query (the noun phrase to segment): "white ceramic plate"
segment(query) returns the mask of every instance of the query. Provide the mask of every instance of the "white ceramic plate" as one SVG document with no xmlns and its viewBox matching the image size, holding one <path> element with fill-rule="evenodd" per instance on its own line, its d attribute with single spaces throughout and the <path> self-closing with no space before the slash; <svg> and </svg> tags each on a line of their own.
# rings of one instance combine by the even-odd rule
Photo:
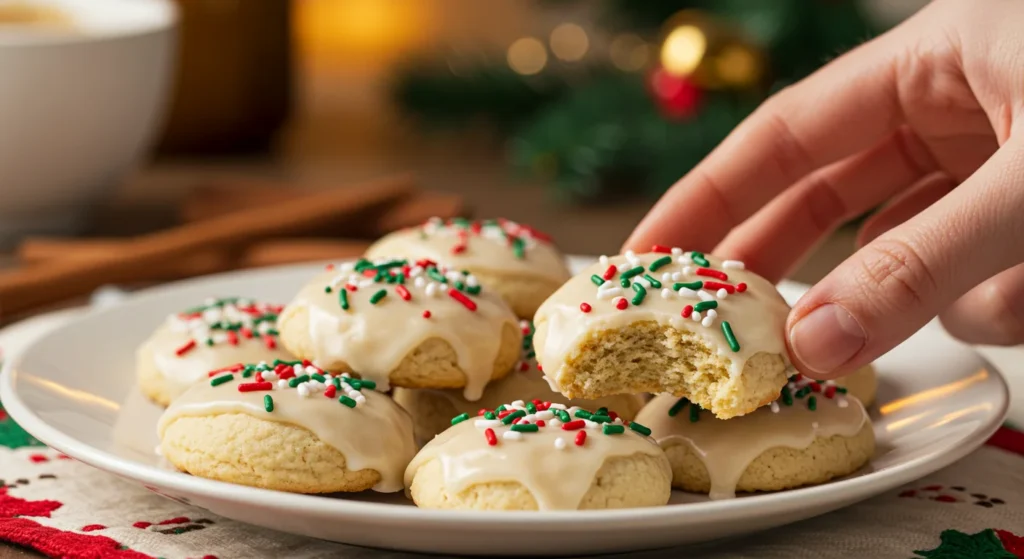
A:
<svg viewBox="0 0 1024 559">
<path fill-rule="evenodd" d="M 133 351 L 166 315 L 210 295 L 241 295 L 285 302 L 320 266 L 306 265 L 226 274 L 191 280 L 145 291 L 116 306 L 84 314 L 35 341 L 7 364 L 0 382 L 0 398 L 13 418 L 43 442 L 84 462 L 139 483 L 156 492 L 230 518 L 287 531 L 357 545 L 450 554 L 574 554 L 636 550 L 697 542 L 769 528 L 826 513 L 891 489 L 942 468 L 972 451 L 998 428 L 1008 407 L 1008 390 L 1000 375 L 974 351 L 948 337 L 934 322 L 878 362 L 880 385 L 877 410 L 873 411 L 878 450 L 870 465 L 850 477 L 821 486 L 715 502 L 676 491 L 668 507 L 605 511 L 489 513 L 419 510 L 401 496 L 369 493 L 350 497 L 307 496 L 257 489 L 198 478 L 168 470 L 155 455 L 155 426 L 159 410 L 140 397 L 133 383 Z M 783 293 L 792 301 L 803 292 L 801 286 L 783 285 Z"/>
</svg>

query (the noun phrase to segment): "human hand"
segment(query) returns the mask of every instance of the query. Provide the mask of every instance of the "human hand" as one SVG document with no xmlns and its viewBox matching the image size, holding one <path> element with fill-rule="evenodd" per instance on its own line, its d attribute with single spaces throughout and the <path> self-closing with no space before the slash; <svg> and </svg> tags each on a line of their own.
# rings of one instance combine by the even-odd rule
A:
<svg viewBox="0 0 1024 559">
<path fill-rule="evenodd" d="M 625 249 L 648 250 L 654 243 L 678 245 L 744 261 L 748 267 L 775 282 L 785 276 L 820 239 L 844 222 L 883 203 L 887 204 L 862 226 L 858 239 L 859 250 L 809 291 L 792 309 L 786 327 L 792 362 L 802 373 L 829 379 L 864 365 L 891 349 L 937 315 L 952 334 L 968 342 L 1009 345 L 1024 342 L 1024 64 L 1023 3 L 1012 0 L 942 0 L 933 3 L 896 28 L 838 58 L 808 78 L 770 98 L 701 163 L 664 195 L 628 239 Z"/>
</svg>

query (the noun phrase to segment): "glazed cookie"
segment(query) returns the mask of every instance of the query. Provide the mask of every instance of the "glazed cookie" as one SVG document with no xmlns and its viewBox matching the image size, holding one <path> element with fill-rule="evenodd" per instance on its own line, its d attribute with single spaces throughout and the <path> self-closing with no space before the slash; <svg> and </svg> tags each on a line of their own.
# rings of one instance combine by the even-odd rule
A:
<svg viewBox="0 0 1024 559">
<path fill-rule="evenodd" d="M 786 354 L 784 325 L 789 308 L 771 283 L 744 269 L 742 262 L 721 260 L 703 254 L 656 246 L 653 253 L 603 258 L 564 285 L 542 305 L 537 314 L 534 344 L 542 370 L 557 390 L 571 398 L 593 398 L 622 393 L 665 393 L 689 398 L 724 419 L 749 413 L 777 398 L 786 380 Z"/>
<path fill-rule="evenodd" d="M 868 364 L 860 368 L 848 375 L 835 379 L 836 384 L 846 388 L 849 395 L 857 398 L 865 407 L 869 407 L 874 404 L 876 396 L 878 383 L 876 371 L 872 365 Z"/>
<path fill-rule="evenodd" d="M 668 396 L 658 396 L 641 411 L 637 419 L 648 425 L 670 460 L 673 472 L 673 486 L 687 491 L 709 493 L 712 498 L 730 498 L 737 492 L 774 491 L 821 483 L 853 472 L 867 463 L 874 451 L 874 436 L 871 423 L 862 405 L 854 398 L 846 398 L 843 388 L 830 381 L 820 383 L 796 375 L 783 389 L 780 399 L 750 414 L 727 420 L 720 420 L 687 400 Z"/>
<path fill-rule="evenodd" d="M 402 473 L 416 451 L 412 422 L 407 413 L 385 395 L 375 391 L 373 381 L 360 381 L 345 374 L 335 375 L 307 363 L 278 361 L 271 364 L 239 365 L 210 373 L 210 381 L 198 383 L 174 401 L 158 422 L 161 454 L 175 467 L 200 477 L 263 488 L 302 493 L 356 492 L 371 489 L 389 493 L 402 489 Z"/>
<path fill-rule="evenodd" d="M 136 352 L 136 374 L 140 389 L 148 398 L 161 405 L 165 406 L 211 370 L 242 362 L 271 361 L 290 357 L 277 343 L 276 320 L 283 307 L 241 298 L 211 299 L 201 305 L 170 315 L 156 331 Z"/>
<path fill-rule="evenodd" d="M 515 316 L 498 296 L 481 288 L 475 276 L 424 260 L 383 259 L 374 261 L 363 259 L 331 267 L 306 285 L 282 313 L 279 326 L 283 345 L 298 357 L 311 360 L 324 368 L 351 371 L 359 377 L 373 380 L 385 391 L 392 385 L 410 388 L 462 388 L 466 399 L 477 400 L 489 381 L 505 376 L 519 357 L 521 337 Z"/>
<path fill-rule="evenodd" d="M 633 419 L 644 403 L 639 395 L 617 395 L 594 400 L 572 401 L 552 390 L 536 366 L 532 348 L 533 327 L 529 321 L 520 321 L 523 337 L 523 355 L 511 374 L 500 380 L 489 383 L 480 400 L 473 402 L 467 401 L 458 390 L 423 390 L 396 388 L 391 396 L 414 417 L 417 440 L 423 444 L 449 427 L 451 417 L 464 413 L 476 415 L 481 408 L 493 408 L 516 398 L 530 400 L 535 404 L 544 401 L 593 409 L 604 407 L 616 410 L 625 421 Z"/>
<path fill-rule="evenodd" d="M 425 446 L 405 470 L 406 491 L 418 506 L 428 508 L 493 510 L 564 510 L 625 508 L 665 505 L 671 494 L 671 468 L 663 452 L 649 436 L 650 430 L 640 424 L 626 422 L 604 409 L 593 412 L 549 402 L 537 404 L 516 401 L 474 418 L 465 413 L 452 419 L 452 426 Z"/>
<path fill-rule="evenodd" d="M 530 227 L 502 219 L 479 221 L 460 219 L 443 220 L 433 217 L 421 226 L 397 231 L 386 236 L 369 248 L 368 257 L 388 257 L 427 258 L 445 262 L 458 269 L 465 269 L 475 275 L 484 286 L 501 296 L 519 317 L 530 319 L 543 301 L 571 276 L 562 256 L 552 243 L 550 237 Z"/>
</svg>

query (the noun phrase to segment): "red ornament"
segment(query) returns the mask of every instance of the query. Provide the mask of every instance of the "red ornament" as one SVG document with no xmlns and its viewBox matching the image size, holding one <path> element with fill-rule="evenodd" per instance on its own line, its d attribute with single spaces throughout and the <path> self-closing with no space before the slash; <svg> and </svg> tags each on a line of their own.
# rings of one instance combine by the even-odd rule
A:
<svg viewBox="0 0 1024 559">
<path fill-rule="evenodd" d="M 699 106 L 702 92 L 692 81 L 685 77 L 675 76 L 669 73 L 662 68 L 657 68 L 651 73 L 649 86 L 656 104 L 666 117 L 672 119 L 683 119 L 694 114 Z"/>
</svg>

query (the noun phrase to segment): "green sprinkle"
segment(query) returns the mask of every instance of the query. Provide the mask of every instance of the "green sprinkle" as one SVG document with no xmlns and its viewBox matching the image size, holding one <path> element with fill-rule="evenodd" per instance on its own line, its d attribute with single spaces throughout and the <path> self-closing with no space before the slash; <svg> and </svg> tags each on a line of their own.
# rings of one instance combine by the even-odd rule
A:
<svg viewBox="0 0 1024 559">
<path fill-rule="evenodd" d="M 601 277 L 595 274 L 591 276 L 591 280 L 595 285 L 600 286 L 606 281 Z"/>
<path fill-rule="evenodd" d="M 815 396 L 812 396 L 808 398 L 807 405 L 809 410 L 814 411 L 816 410 L 816 403 L 817 401 Z"/>
<path fill-rule="evenodd" d="M 522 410 L 516 410 L 511 413 L 507 415 L 501 420 L 503 424 L 508 425 L 517 419 L 525 416 L 526 412 Z"/>
<path fill-rule="evenodd" d="M 466 289 L 466 292 L 471 295 L 478 295 L 481 291 L 481 286 L 479 285 L 474 285 L 476 286 L 471 286 Z"/>
<path fill-rule="evenodd" d="M 432 279 L 440 283 L 447 284 L 447 279 L 434 268 L 432 267 L 427 269 L 427 275 Z"/>
<path fill-rule="evenodd" d="M 408 262 L 405 260 L 391 260 L 378 265 L 373 267 L 380 271 L 386 270 L 391 268 L 405 265 Z"/>
<path fill-rule="evenodd" d="M 625 429 L 622 425 L 609 424 L 605 424 L 602 428 L 603 434 L 607 435 L 611 435 L 622 434 Z"/>
<path fill-rule="evenodd" d="M 332 292 L 332 288 L 329 284 L 328 286 L 325 286 L 324 291 L 326 293 L 330 293 Z"/>
<path fill-rule="evenodd" d="M 241 372 L 241 376 L 244 378 L 248 378 L 252 377 L 254 373 L 252 369 L 248 367 L 247 367 Z"/>
<path fill-rule="evenodd" d="M 214 344 L 214 342 L 212 338 L 209 338 L 205 340 L 205 344 L 208 346 L 213 346 Z"/>
<path fill-rule="evenodd" d="M 653 288 L 662 288 L 662 283 L 648 274 L 644 274 L 644 278 L 650 283 Z"/>
<path fill-rule="evenodd" d="M 781 394 L 783 402 L 786 406 L 791 406 L 793 403 L 793 397 L 791 392 L 788 387 L 782 387 Z"/>
<path fill-rule="evenodd" d="M 575 412 L 575 417 L 589 420 L 590 419 L 592 418 L 592 414 L 589 412 L 585 410 L 580 409 Z"/>
<path fill-rule="evenodd" d="M 639 433 L 645 436 L 651 436 L 651 429 L 641 424 L 634 422 L 630 422 L 629 425 L 630 429 Z"/>
<path fill-rule="evenodd" d="M 527 402 L 525 407 L 528 413 L 533 414 L 537 412 L 536 406 L 531 402 Z"/>
<path fill-rule="evenodd" d="M 571 417 L 565 410 L 559 410 L 555 409 L 557 410 L 552 410 L 557 418 L 563 423 L 567 423 L 571 421 Z"/>
<path fill-rule="evenodd" d="M 355 400 L 345 395 L 343 395 L 337 400 L 342 404 L 350 408 L 354 408 L 357 404 Z"/>
<path fill-rule="evenodd" d="M 537 432 L 539 429 L 538 425 L 534 424 L 515 424 L 511 426 L 511 431 L 522 432 Z"/>
<path fill-rule="evenodd" d="M 341 388 L 341 378 L 339 377 L 334 377 L 333 379 L 332 377 L 332 382 L 336 389 L 340 390 Z"/>
<path fill-rule="evenodd" d="M 469 413 L 463 413 L 456 416 L 451 420 L 451 425 L 456 425 L 460 423 L 469 419 Z"/>
<path fill-rule="evenodd" d="M 644 268 L 642 266 L 638 266 L 633 268 L 622 273 L 621 278 L 628 279 L 641 274 L 644 272 Z"/>
<path fill-rule="evenodd" d="M 673 290 L 677 291 L 682 288 L 685 288 L 693 290 L 700 290 L 703 286 L 703 281 L 696 281 L 692 282 L 673 283 Z"/>
<path fill-rule="evenodd" d="M 728 321 L 723 321 L 721 324 L 721 328 L 724 335 L 732 351 L 736 352 L 740 352 L 740 345 L 737 340 Z"/>
<path fill-rule="evenodd" d="M 232 374 L 226 374 L 228 375 L 223 375 L 215 378 L 210 381 L 210 386 L 216 386 L 230 381 L 234 378 Z"/>
<path fill-rule="evenodd" d="M 370 303 L 375 305 L 382 299 L 387 295 L 387 291 L 385 289 L 381 289 L 372 295 L 369 301 Z"/>
<path fill-rule="evenodd" d="M 300 384 L 309 380 L 309 375 L 303 375 L 293 378 L 288 381 L 288 386 L 294 388 Z"/>
<path fill-rule="evenodd" d="M 311 379 L 312 378 L 322 383 L 326 381 L 326 378 L 322 375 L 318 373 L 315 373 L 311 375 Z"/>
<path fill-rule="evenodd" d="M 649 269 L 653 272 L 666 265 L 671 263 L 672 259 L 670 256 L 665 256 L 658 259 L 651 263 Z"/>
<path fill-rule="evenodd" d="M 361 379 L 357 382 L 359 382 L 360 388 L 366 388 L 371 390 L 376 389 L 376 385 L 375 381 L 363 379 Z"/>
<path fill-rule="evenodd" d="M 612 420 L 610 416 L 602 414 L 595 414 L 591 416 L 590 420 L 599 423 L 610 423 Z"/>
<path fill-rule="evenodd" d="M 704 312 L 705 310 L 714 309 L 718 307 L 718 301 L 703 301 L 694 305 L 694 312 Z"/>
<path fill-rule="evenodd" d="M 595 414 L 608 415 L 608 408 L 606 407 L 600 407 Z"/>
<path fill-rule="evenodd" d="M 689 402 L 687 398 L 680 398 L 670 409 L 668 413 L 669 416 L 672 417 L 676 416 Z"/>
<path fill-rule="evenodd" d="M 372 268 L 373 266 L 372 262 L 364 258 L 360 258 L 354 266 L 355 271 L 361 271 L 367 268 Z"/>
<path fill-rule="evenodd" d="M 456 281 L 454 285 L 455 288 L 460 291 L 464 291 L 465 289 L 465 285 L 464 283 L 460 281 Z"/>
<path fill-rule="evenodd" d="M 691 252 L 691 258 L 697 265 L 705 267 L 710 266 L 709 261 L 705 257 L 703 253 L 695 252 Z"/>
<path fill-rule="evenodd" d="M 274 408 L 274 403 L 272 398 L 269 394 L 264 396 L 263 400 L 264 402 L 264 407 L 267 412 L 273 412 Z"/>
<path fill-rule="evenodd" d="M 525 256 L 525 242 L 520 238 L 517 237 L 513 239 L 513 247 L 514 255 L 516 259 L 523 259 Z"/>
<path fill-rule="evenodd" d="M 700 406 L 691 403 L 689 411 L 690 411 L 690 421 L 695 422 L 699 421 L 700 417 L 700 413 L 701 409 Z"/>
<path fill-rule="evenodd" d="M 620 281 L 620 283 L 621 287 L 625 288 L 629 288 L 631 284 L 631 283 L 628 278 L 622 277 Z"/>
<path fill-rule="evenodd" d="M 646 296 L 647 292 L 645 288 L 638 283 L 634 283 L 632 287 L 636 293 L 632 300 L 632 305 L 640 305 L 643 301 Z"/>
<path fill-rule="evenodd" d="M 847 388 L 839 386 L 836 387 L 836 392 L 844 394 L 848 393 L 847 392 Z"/>
<path fill-rule="evenodd" d="M 810 387 L 805 386 L 797 391 L 794 396 L 799 399 L 804 397 L 808 395 L 811 391 Z"/>
<path fill-rule="evenodd" d="M 506 410 L 508 408 L 503 404 L 494 409 L 496 410 L 494 411 L 499 413 Z"/>
<path fill-rule="evenodd" d="M 349 303 L 346 288 L 339 289 L 339 297 L 340 305 L 343 310 L 349 310 Z"/>
<path fill-rule="evenodd" d="M 489 420 L 493 420 L 497 418 L 496 417 L 494 413 L 489 411 L 484 414 L 484 418 Z"/>
</svg>

